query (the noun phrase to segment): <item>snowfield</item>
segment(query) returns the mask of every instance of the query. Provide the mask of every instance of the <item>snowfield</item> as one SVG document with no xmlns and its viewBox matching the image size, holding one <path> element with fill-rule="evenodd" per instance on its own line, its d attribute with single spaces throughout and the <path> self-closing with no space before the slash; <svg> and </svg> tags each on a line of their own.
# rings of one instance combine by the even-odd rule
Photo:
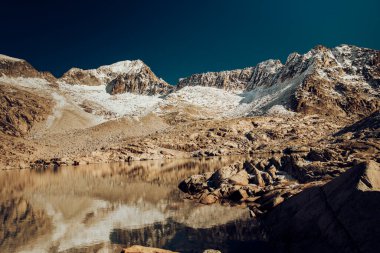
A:
<svg viewBox="0 0 380 253">
<path fill-rule="evenodd" d="M 51 125 L 53 120 L 61 114 L 60 110 L 67 105 L 71 105 L 83 110 L 90 109 L 90 113 L 101 117 L 100 123 L 106 120 L 129 116 L 143 116 L 153 112 L 161 115 L 167 112 L 161 108 L 168 106 L 173 106 L 176 108 L 182 108 L 191 107 L 203 109 L 199 112 L 206 114 L 201 116 L 205 117 L 222 118 L 226 118 L 246 116 L 254 112 L 261 114 L 261 108 L 269 104 L 280 97 L 296 84 L 298 80 L 292 80 L 295 82 L 278 85 L 271 87 L 258 87 L 249 92 L 235 91 L 227 91 L 219 88 L 199 86 L 187 86 L 172 93 L 166 96 L 152 96 L 127 93 L 112 95 L 106 92 L 106 87 L 102 85 L 97 86 L 75 85 L 68 84 L 64 82 L 58 82 L 59 86 L 58 89 L 49 85 L 48 81 L 38 78 L 9 78 L 5 76 L 0 76 L 0 82 L 11 84 L 34 90 L 42 90 L 38 93 L 47 93 L 56 103 L 54 110 L 54 114 L 50 116 L 46 124 Z M 278 113 L 283 114 L 284 110 L 272 110 L 271 113 Z"/>
<path fill-rule="evenodd" d="M 60 89 L 65 95 L 69 97 L 71 101 L 80 106 L 86 104 L 87 104 L 94 109 L 94 114 L 103 115 L 103 117 L 107 119 L 112 118 L 116 118 L 126 116 L 143 116 L 153 111 L 162 99 L 158 96 L 150 96 L 128 93 L 112 95 L 106 92 L 106 88 L 102 85 L 98 86 L 72 85 L 60 83 Z"/>
</svg>

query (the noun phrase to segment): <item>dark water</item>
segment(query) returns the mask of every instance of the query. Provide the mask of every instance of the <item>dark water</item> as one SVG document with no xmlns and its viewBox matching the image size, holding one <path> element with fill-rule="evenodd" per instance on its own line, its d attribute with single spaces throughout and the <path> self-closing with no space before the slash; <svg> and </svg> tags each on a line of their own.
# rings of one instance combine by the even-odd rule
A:
<svg viewBox="0 0 380 253">
<path fill-rule="evenodd" d="M 0 216 L 2 223 L 0 230 L 0 252 L 119 252 L 122 247 L 136 244 L 169 249 L 184 252 L 200 252 L 209 248 L 218 249 L 224 252 L 270 252 L 271 248 L 269 244 L 261 240 L 256 225 L 249 217 L 247 209 L 217 205 L 206 206 L 184 199 L 177 186 L 180 181 L 190 175 L 215 170 L 242 157 L 230 157 L 204 160 L 193 159 L 189 160 L 154 161 L 137 162 L 130 164 L 108 164 L 73 167 L 64 167 L 57 170 L 36 171 L 32 170 L 10 171 L 0 171 Z"/>
</svg>

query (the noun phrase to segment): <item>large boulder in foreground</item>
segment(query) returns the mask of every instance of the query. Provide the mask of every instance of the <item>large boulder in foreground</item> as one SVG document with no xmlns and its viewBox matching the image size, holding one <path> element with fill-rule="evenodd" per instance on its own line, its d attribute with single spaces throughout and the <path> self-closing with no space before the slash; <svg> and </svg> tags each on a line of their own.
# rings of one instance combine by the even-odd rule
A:
<svg viewBox="0 0 380 253">
<path fill-rule="evenodd" d="M 380 168 L 378 163 L 370 161 L 358 164 L 339 177 L 320 187 L 310 188 L 291 198 L 268 214 L 264 221 L 270 241 L 278 242 L 278 247 L 287 252 L 378 252 L 380 246 Z"/>
</svg>

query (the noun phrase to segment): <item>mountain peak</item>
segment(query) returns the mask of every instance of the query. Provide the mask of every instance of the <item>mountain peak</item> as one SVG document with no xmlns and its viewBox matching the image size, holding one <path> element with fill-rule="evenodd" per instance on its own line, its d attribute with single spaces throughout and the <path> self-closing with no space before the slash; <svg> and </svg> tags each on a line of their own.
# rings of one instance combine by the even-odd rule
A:
<svg viewBox="0 0 380 253">
<path fill-rule="evenodd" d="M 12 57 L 6 55 L 0 54 L 0 61 L 11 61 L 15 62 L 19 61 L 20 62 L 24 61 L 24 60 Z"/>
<path fill-rule="evenodd" d="M 73 84 L 95 86 L 102 85 L 106 85 L 106 91 L 111 94 L 116 94 L 128 92 L 134 93 L 154 95 L 157 94 L 165 94 L 173 88 L 163 80 L 157 77 L 143 61 L 139 60 L 124 60 L 126 61 L 121 61 L 108 65 L 101 66 L 96 69 L 91 69 L 85 70 L 77 68 L 73 68 L 66 72 L 61 78 L 62 81 L 68 84 Z"/>
</svg>

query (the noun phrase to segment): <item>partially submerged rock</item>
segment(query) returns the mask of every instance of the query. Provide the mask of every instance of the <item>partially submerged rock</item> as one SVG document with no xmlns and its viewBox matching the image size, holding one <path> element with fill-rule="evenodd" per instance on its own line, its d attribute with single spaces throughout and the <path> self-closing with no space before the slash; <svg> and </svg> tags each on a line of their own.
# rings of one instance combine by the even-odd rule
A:
<svg viewBox="0 0 380 253">
<path fill-rule="evenodd" d="M 188 199 L 198 199 L 201 204 L 213 204 L 220 201 L 225 202 L 237 203 L 247 205 L 255 214 L 260 215 L 278 205 L 288 198 L 299 192 L 304 188 L 310 186 L 307 184 L 301 185 L 294 181 L 289 181 L 283 178 L 272 163 L 266 160 L 262 160 L 258 162 L 252 161 L 247 161 L 243 163 L 239 163 L 221 168 L 214 172 L 211 176 L 205 175 L 194 175 L 184 180 L 179 184 L 179 188 L 184 192 L 189 194 Z"/>
</svg>

